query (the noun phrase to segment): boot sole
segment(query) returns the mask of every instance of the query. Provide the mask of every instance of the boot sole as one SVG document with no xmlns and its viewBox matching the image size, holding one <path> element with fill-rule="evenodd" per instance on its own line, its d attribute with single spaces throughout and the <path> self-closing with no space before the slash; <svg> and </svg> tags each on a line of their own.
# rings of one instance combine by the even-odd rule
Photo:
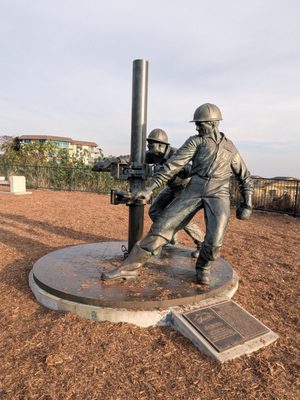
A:
<svg viewBox="0 0 300 400">
<path fill-rule="evenodd" d="M 210 282 L 206 282 L 198 281 L 197 282 L 198 285 L 209 286 L 210 284 Z"/>
</svg>

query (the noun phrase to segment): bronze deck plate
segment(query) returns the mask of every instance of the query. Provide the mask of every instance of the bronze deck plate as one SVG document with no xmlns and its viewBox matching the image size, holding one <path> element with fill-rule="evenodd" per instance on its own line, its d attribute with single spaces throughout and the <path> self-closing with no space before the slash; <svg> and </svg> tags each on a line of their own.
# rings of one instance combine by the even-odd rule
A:
<svg viewBox="0 0 300 400">
<path fill-rule="evenodd" d="M 33 277 L 38 286 L 49 293 L 61 298 L 85 304 L 108 307 L 145 310 L 158 309 L 165 309 L 171 306 L 193 303 L 221 293 L 232 286 L 233 276 L 233 271 L 230 265 L 222 259 L 214 263 L 212 267 L 212 281 L 208 289 L 196 284 L 195 271 L 195 261 L 190 255 L 193 250 L 174 246 L 164 249 L 160 257 L 153 257 L 144 267 L 139 270 L 139 275 L 135 281 L 116 280 L 112 281 L 100 281 L 102 271 L 118 267 L 123 259 L 121 247 L 128 243 L 115 241 L 81 245 L 65 248 L 49 253 L 37 261 L 33 267 Z"/>
<path fill-rule="evenodd" d="M 194 327 L 200 334 L 204 336 L 215 349 L 219 352 L 227 350 L 269 332 L 269 329 L 241 307 L 231 300 L 185 313 L 183 315 Z"/>
</svg>

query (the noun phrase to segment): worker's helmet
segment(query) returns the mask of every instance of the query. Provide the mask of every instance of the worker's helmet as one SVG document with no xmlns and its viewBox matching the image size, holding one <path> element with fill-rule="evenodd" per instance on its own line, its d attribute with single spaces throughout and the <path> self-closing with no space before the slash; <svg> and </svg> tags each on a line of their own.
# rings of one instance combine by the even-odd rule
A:
<svg viewBox="0 0 300 400">
<path fill-rule="evenodd" d="M 169 145 L 168 140 L 168 136 L 166 132 L 163 130 L 158 128 L 153 130 L 148 134 L 147 141 L 152 141 L 162 143 L 168 145 Z"/>
<path fill-rule="evenodd" d="M 189 122 L 203 122 L 214 121 L 218 121 L 222 120 L 222 115 L 220 110 L 216 105 L 209 103 L 205 103 L 197 108 L 194 113 L 193 120 Z"/>
</svg>

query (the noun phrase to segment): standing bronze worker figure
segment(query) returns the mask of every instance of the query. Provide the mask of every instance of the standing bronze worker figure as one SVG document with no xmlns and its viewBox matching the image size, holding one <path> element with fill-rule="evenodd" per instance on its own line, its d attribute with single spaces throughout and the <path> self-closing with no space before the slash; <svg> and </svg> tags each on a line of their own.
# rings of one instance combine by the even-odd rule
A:
<svg viewBox="0 0 300 400">
<path fill-rule="evenodd" d="M 187 164 L 176 174 L 166 182 L 166 186 L 158 195 L 154 200 L 149 210 L 149 215 L 152 221 L 156 222 L 166 207 L 170 205 L 175 198 L 179 197 L 181 193 L 189 182 L 191 175 L 191 164 Z M 163 130 L 158 128 L 151 131 L 147 138 L 147 144 L 148 150 L 146 153 L 146 164 L 153 164 L 155 172 L 160 172 L 163 168 L 164 164 L 176 153 L 177 149 L 171 146 L 168 142 L 168 134 Z M 196 250 L 191 253 L 192 257 L 197 258 L 204 238 L 204 234 L 194 222 L 190 221 L 183 228 L 185 232 L 189 235 L 196 245 Z M 175 234 L 171 241 L 171 244 L 176 244 L 177 240 Z"/>
<path fill-rule="evenodd" d="M 138 274 L 137 270 L 147 262 L 151 256 L 159 254 L 161 247 L 172 240 L 175 233 L 186 225 L 200 209 L 204 209 L 206 232 L 205 238 L 196 263 L 196 275 L 198 284 L 209 284 L 211 263 L 220 257 L 220 252 L 228 222 L 230 214 L 229 185 L 230 178 L 233 174 L 239 180 L 239 186 L 243 201 L 237 210 L 236 214 L 239 219 L 249 219 L 252 211 L 251 197 L 253 190 L 253 186 L 250 174 L 235 145 L 218 129 L 219 121 L 223 119 L 219 109 L 215 104 L 206 103 L 197 108 L 191 122 L 195 123 L 198 134 L 190 137 L 164 165 L 162 170 L 156 173 L 146 189 L 135 194 L 133 198 L 146 200 L 150 198 L 153 190 L 167 182 L 185 166 L 192 162 L 191 179 L 183 191 L 160 215 L 158 219 L 154 222 L 145 238 L 135 245 L 127 258 L 120 267 L 102 275 L 102 280 L 132 278 Z"/>
</svg>

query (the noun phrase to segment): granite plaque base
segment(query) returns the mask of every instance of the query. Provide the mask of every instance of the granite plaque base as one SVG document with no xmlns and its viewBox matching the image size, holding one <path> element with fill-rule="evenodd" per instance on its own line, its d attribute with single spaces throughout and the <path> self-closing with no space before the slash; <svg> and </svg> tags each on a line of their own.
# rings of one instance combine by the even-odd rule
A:
<svg viewBox="0 0 300 400">
<path fill-rule="evenodd" d="M 176 310 L 172 311 L 172 326 L 191 340 L 200 350 L 221 362 L 229 360 L 244 354 L 250 353 L 269 344 L 277 339 L 278 335 L 272 331 L 244 309 L 232 300 L 225 299 L 220 302 L 220 298 L 217 302 L 213 301 L 202 306 L 188 310 Z"/>
</svg>

